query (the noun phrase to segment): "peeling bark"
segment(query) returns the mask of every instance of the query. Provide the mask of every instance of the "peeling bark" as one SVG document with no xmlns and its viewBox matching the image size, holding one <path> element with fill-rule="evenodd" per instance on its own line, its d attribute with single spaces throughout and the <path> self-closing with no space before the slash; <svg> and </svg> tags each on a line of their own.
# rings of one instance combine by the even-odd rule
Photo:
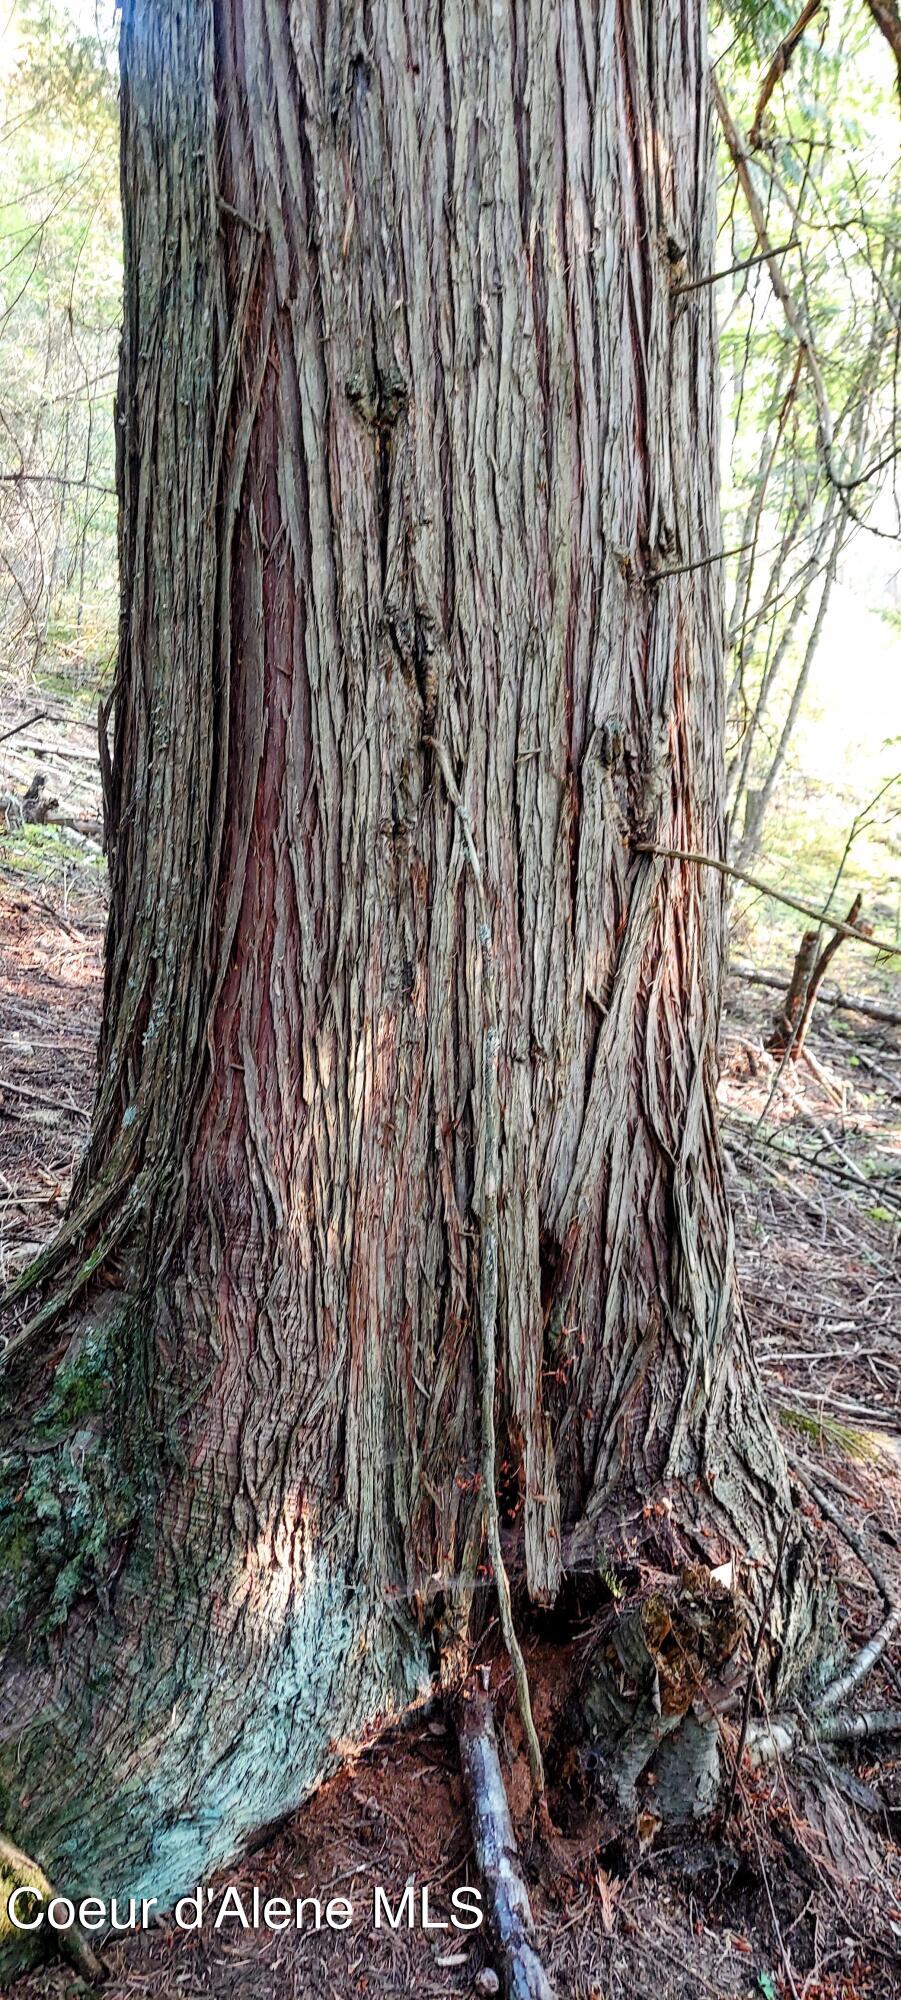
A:
<svg viewBox="0 0 901 2000">
<path fill-rule="evenodd" d="M 391 0 L 309 9 L 277 0 L 124 0 L 121 38 L 126 294 L 119 407 L 123 633 L 105 804 L 113 885 L 99 1082 L 92 1133 L 63 1233 L 30 1276 L 29 1321 L 8 1352 L 4 1429 L 9 1648 L 3 1678 L 0 1821 L 64 1887 L 172 1898 L 312 1789 L 360 1736 L 409 1702 L 469 1621 L 480 1542 L 475 1135 L 483 1131 L 479 923 L 459 827 L 425 736 L 444 744 L 473 828 L 492 919 L 499 1012 L 498 1429 L 504 1531 L 520 1536 L 528 1593 L 547 1605 L 562 1579 L 564 1535 L 587 1563 L 615 1561 L 623 1525 L 666 1503 L 670 1568 L 736 1559 L 743 1589 L 759 1598 L 790 1497 L 739 1306 L 714 1099 L 724 906 L 715 872 L 632 851 L 630 839 L 722 855 L 722 625 L 713 288 L 673 299 L 673 280 L 712 269 L 715 185 L 703 13 L 698 4 L 513 0 L 508 10 Z M 814 1617 L 809 1568 L 799 1551 L 773 1609 L 784 1686 L 804 1655 Z"/>
</svg>

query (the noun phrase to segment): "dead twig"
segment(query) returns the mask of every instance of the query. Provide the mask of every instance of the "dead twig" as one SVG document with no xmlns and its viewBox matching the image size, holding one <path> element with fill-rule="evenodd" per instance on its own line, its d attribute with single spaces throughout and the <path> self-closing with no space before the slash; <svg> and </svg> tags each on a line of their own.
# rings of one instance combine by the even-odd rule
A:
<svg viewBox="0 0 901 2000">
<path fill-rule="evenodd" d="M 762 252 L 729 266 L 693 280 L 677 284 L 672 289 L 672 297 L 680 297 L 706 287 L 757 265 L 766 260 L 767 255 L 771 254 L 775 256 L 785 254 L 798 246 L 798 239 L 794 236 L 790 241 L 773 249 L 772 253 Z"/>
<path fill-rule="evenodd" d="M 755 877 L 715 856 L 649 842 L 634 842 L 632 851 L 708 867 L 725 876 L 739 881 L 759 894 L 811 917 L 825 929 L 866 944 L 878 952 L 892 956 L 901 956 L 901 943 L 884 940 L 835 918 L 806 902 Z"/>
</svg>

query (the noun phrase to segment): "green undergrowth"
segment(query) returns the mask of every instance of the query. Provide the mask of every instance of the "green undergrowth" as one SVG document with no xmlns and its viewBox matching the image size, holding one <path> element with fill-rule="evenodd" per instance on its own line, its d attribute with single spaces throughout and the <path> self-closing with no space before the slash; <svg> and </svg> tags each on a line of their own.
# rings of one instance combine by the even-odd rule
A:
<svg viewBox="0 0 901 2000">
<path fill-rule="evenodd" d="M 788 1428 L 815 1442 L 818 1446 L 832 1449 L 856 1461 L 870 1463 L 880 1457 L 880 1445 L 871 1433 L 821 1412 L 813 1414 L 783 1406 L 779 1412 L 782 1423 Z"/>
<path fill-rule="evenodd" d="M 0 862 L 9 873 L 27 880 L 55 882 L 67 868 L 88 871 L 99 883 L 106 880 L 106 860 L 99 851 L 94 852 L 72 836 L 68 829 L 29 824 L 4 830 L 0 826 Z"/>
</svg>

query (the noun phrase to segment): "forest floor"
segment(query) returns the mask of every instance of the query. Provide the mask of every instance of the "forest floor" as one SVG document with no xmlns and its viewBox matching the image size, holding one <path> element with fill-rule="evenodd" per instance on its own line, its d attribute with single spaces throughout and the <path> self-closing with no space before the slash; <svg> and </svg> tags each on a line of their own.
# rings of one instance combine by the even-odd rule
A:
<svg viewBox="0 0 901 2000">
<path fill-rule="evenodd" d="M 901 1032 L 858 1015 L 820 1011 L 810 1035 L 811 1058 L 779 1079 L 764 1045 L 777 996 L 731 978 L 722 1041 L 724 1130 L 745 1300 L 775 1414 L 800 1462 L 901 1591 Z M 565 1889 L 533 1883 L 540 1944 L 560 2000 L 698 2000 L 758 1995 L 770 2000 L 886 2000 L 901 1993 L 901 1755 L 866 1743 L 858 1753 L 742 1776 L 729 1823 L 648 1839 L 626 1835 L 589 1802 L 556 1799 L 569 1869 Z M 436 1715 L 381 1739 L 221 1878 L 244 1894 L 349 1896 L 355 1915 L 347 1931 L 177 1930 L 168 1924 L 105 1945 L 109 2000 L 305 2000 L 473 1994 L 487 1960 L 480 1932 L 373 1927 L 373 1886 L 380 1883 L 395 1906 L 409 1880 L 432 1885 L 432 1907 L 446 1917 L 452 1887 L 474 1877 L 453 1729 Z M 103 880 L 96 850 L 67 834 L 29 826 L 0 839 L 0 1285 L 27 1261 L 58 1220 L 88 1124 L 102 983 Z M 802 1499 L 836 1589 L 838 1621 L 852 1650 L 879 1624 L 880 1605 L 872 1579 L 838 1529 Z M 525 1763 L 503 1676 L 496 1687 L 510 1794 L 528 1866 L 530 1852 Z M 62 754 L 89 743 L 79 722 L 57 750 L 56 769 L 71 781 L 80 815 L 97 811 L 96 776 L 86 757 Z M 57 1962 L 16 1985 L 16 2000 L 81 1991 L 70 1969 Z M 901 1665 L 888 1655 L 867 1682 L 863 1707 L 899 1706 Z M 545 1642 L 527 1640 L 539 1701 Z M 15 753 L 34 764 L 30 731 Z"/>
</svg>

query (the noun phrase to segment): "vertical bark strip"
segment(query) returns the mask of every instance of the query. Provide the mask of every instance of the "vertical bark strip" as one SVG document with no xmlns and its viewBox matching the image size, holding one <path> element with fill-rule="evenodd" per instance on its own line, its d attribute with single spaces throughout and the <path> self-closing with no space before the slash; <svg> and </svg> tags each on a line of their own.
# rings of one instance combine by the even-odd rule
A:
<svg viewBox="0 0 901 2000">
<path fill-rule="evenodd" d="M 503 1125 L 498 1222 L 501 1497 L 536 1602 L 554 1597 L 566 1532 L 588 1557 L 667 1487 L 677 1551 L 768 1566 L 788 1499 L 784 1466 L 765 1417 L 740 1310 L 713 1099 L 724 901 L 714 872 L 631 852 L 630 839 L 722 852 L 722 619 L 717 495 L 718 433 L 712 287 L 673 300 L 671 279 L 710 271 L 714 238 L 713 147 L 702 7 L 679 0 L 515 0 L 488 9 L 450 1 L 123 0 L 122 39 L 126 307 L 119 409 L 123 608 L 110 805 L 112 898 L 99 1090 L 92 1138 L 61 1247 L 69 1272 L 27 1346 L 32 1421 L 46 1432 L 60 1401 L 49 1364 L 77 1371 L 99 1340 L 115 1358 L 113 1389 L 87 1422 L 82 1481 L 119 1527 L 72 1548 L 61 1452 L 39 1462 L 59 1502 L 58 1538 L 25 1577 L 31 1653 L 14 1644 L 2 1698 L 17 1753 L 5 1821 L 63 1885 L 173 1896 L 318 1781 L 351 1738 L 412 1697 L 454 1616 L 478 1521 L 477 1237 L 471 1216 L 481 1130 L 479 927 L 461 837 L 426 736 L 447 745 L 482 860 L 497 961 Z M 781 1637 L 789 1666 L 810 1609 L 786 1587 Z M 62 1614 L 36 1627 L 35 1593 Z"/>
</svg>

